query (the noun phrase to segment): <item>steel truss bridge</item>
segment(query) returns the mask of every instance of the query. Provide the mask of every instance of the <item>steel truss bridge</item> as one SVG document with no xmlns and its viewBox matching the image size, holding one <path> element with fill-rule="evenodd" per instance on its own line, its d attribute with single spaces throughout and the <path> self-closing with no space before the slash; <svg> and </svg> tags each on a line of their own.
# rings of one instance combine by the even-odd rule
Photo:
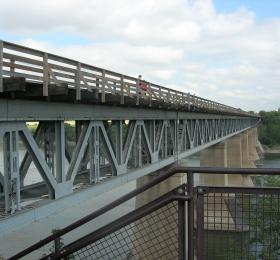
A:
<svg viewBox="0 0 280 260">
<path fill-rule="evenodd" d="M 0 169 L 0 206 L 7 215 L 23 208 L 22 202 L 31 198 L 38 197 L 48 194 L 48 199 L 57 199 L 69 194 L 80 187 L 93 185 L 108 179 L 108 182 L 117 179 L 122 183 L 139 177 L 171 164 L 183 158 L 249 129 L 259 122 L 259 116 L 212 101 L 147 82 L 148 90 L 144 92 L 139 88 L 139 79 L 124 75 L 69 59 L 6 42 L 0 41 L 0 140 L 2 144 L 4 169 Z M 30 185 L 25 185 L 25 180 L 32 162 L 36 167 L 43 181 Z M 75 140 L 71 140 L 64 128 L 71 124 L 74 130 Z M 38 122 L 35 133 L 31 133 L 26 122 Z M 19 149 L 25 149 L 25 155 L 21 157 Z"/>
</svg>

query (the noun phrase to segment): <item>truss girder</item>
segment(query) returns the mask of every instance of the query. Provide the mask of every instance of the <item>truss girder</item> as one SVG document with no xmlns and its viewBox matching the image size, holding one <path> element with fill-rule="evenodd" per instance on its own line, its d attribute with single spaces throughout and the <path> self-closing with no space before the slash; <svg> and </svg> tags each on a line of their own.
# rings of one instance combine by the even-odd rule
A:
<svg viewBox="0 0 280 260">
<path fill-rule="evenodd" d="M 72 192 L 82 173 L 87 174 L 88 184 L 95 184 L 109 176 L 110 178 L 130 173 L 151 164 L 156 164 L 160 166 L 160 162 L 173 157 L 175 161 L 182 157 L 186 152 L 206 145 L 229 137 L 256 125 L 257 120 L 250 118 L 234 118 L 230 117 L 212 118 L 208 117 L 204 119 L 182 119 L 130 120 L 120 119 L 111 121 L 105 120 L 90 120 L 76 121 L 75 130 L 76 135 L 72 152 L 65 134 L 65 125 L 63 120 L 49 121 L 40 122 L 33 136 L 24 122 L 0 122 L 0 142 L 4 144 L 2 160 L 5 166 L 2 173 L 0 171 L 0 191 L 5 199 L 5 208 L 7 212 L 13 212 L 21 208 L 21 191 L 24 187 L 24 181 L 32 162 L 34 163 L 48 189 L 49 197 L 53 199 L 59 198 Z M 26 148 L 26 152 L 20 163 L 19 158 L 19 142 L 23 143 Z"/>
</svg>

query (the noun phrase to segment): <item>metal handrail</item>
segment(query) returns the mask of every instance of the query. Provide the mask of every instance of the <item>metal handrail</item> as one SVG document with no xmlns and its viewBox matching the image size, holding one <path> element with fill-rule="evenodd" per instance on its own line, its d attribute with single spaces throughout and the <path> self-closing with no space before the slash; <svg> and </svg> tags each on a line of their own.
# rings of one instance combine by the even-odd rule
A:
<svg viewBox="0 0 280 260">
<path fill-rule="evenodd" d="M 81 90 L 84 89 L 91 91 L 95 90 L 102 95 L 101 102 L 105 102 L 105 94 L 117 94 L 121 96 L 122 101 L 125 96 L 137 98 L 137 105 L 139 96 L 139 79 L 109 70 L 94 66 L 71 59 L 63 57 L 57 55 L 26 47 L 5 41 L 0 41 L 0 92 L 3 92 L 3 77 L 23 77 L 29 82 L 34 82 L 43 84 L 43 95 L 48 97 L 48 84 L 53 83 L 57 85 L 65 83 L 71 88 L 76 89 L 76 99 L 81 100 Z M 145 96 L 151 100 L 159 100 L 167 103 L 189 107 L 193 106 L 211 111 L 222 113 L 229 113 L 237 115 L 243 115 L 257 117 L 259 116 L 254 114 L 213 101 L 193 95 L 161 86 L 150 82 L 146 82 L 149 88 Z"/>
<path fill-rule="evenodd" d="M 161 172 L 157 177 L 132 191 L 126 194 L 114 201 L 92 213 L 71 224 L 66 227 L 47 237 L 41 240 L 33 245 L 13 256 L 8 259 L 13 260 L 18 259 L 30 253 L 55 240 L 77 228 L 91 221 L 116 207 L 123 203 L 140 194 L 152 187 L 158 184 L 172 176 L 178 173 L 187 173 L 188 181 L 187 183 L 188 187 L 188 192 L 192 193 L 193 187 L 193 173 L 210 174 L 245 174 L 256 175 L 260 174 L 269 175 L 280 175 L 280 169 L 270 168 L 232 168 L 210 167 L 181 167 L 175 166 L 164 172 Z M 192 207 L 194 206 L 191 203 L 187 206 Z M 187 220 L 193 222 L 193 219 L 189 219 Z"/>
<path fill-rule="evenodd" d="M 186 187 L 186 185 L 182 185 L 165 194 L 142 206 L 112 222 L 78 239 L 62 248 L 61 251 L 49 254 L 48 256 L 44 256 L 41 260 L 56 259 L 61 259 L 68 256 L 73 253 L 103 238 L 117 230 L 136 221 L 137 220 L 162 207 L 173 201 L 188 201 L 193 198 L 189 195 L 184 195 Z M 180 189 L 182 191 L 179 193 Z"/>
</svg>

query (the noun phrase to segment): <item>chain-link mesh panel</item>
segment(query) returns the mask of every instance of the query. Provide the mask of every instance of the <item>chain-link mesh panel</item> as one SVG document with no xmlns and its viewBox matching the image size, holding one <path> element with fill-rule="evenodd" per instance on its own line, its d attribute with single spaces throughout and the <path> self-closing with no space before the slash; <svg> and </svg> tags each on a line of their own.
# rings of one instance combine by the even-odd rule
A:
<svg viewBox="0 0 280 260">
<path fill-rule="evenodd" d="M 204 195 L 204 223 L 205 259 L 225 260 L 240 259 L 253 259 L 280 260 L 280 211 L 279 194 L 273 194 L 225 193 L 210 193 Z"/>
<path fill-rule="evenodd" d="M 118 260 L 155 259 L 172 259 L 170 260 L 178 259 L 178 202 L 174 201 L 144 217 L 118 230 L 74 253 L 71 257 L 71 259 L 83 259 L 110 260 L 114 259 Z"/>
</svg>

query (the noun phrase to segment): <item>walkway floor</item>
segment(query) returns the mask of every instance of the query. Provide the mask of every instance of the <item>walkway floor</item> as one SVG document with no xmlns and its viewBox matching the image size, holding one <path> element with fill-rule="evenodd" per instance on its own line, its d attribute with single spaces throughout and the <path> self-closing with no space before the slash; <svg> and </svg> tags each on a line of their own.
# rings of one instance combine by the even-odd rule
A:
<svg viewBox="0 0 280 260">
<path fill-rule="evenodd" d="M 42 219 L 10 233 L 0 236 L 0 257 L 6 258 L 22 250 L 50 234 L 53 229 L 62 228 L 68 225 L 84 216 L 105 205 L 133 189 L 136 187 L 136 182 L 134 181 L 107 192 L 106 192 L 83 203 L 63 210 L 46 218 Z M 69 235 L 65 236 L 62 242 L 67 243 L 74 240 L 76 238 L 86 234 L 92 231 L 98 227 L 105 224 L 130 211 L 135 208 L 135 199 L 129 201 L 125 204 L 113 210 L 99 218 L 85 225 Z M 25 259 L 32 260 L 50 252 L 50 246 L 43 248 L 35 254 L 29 255 Z"/>
</svg>

